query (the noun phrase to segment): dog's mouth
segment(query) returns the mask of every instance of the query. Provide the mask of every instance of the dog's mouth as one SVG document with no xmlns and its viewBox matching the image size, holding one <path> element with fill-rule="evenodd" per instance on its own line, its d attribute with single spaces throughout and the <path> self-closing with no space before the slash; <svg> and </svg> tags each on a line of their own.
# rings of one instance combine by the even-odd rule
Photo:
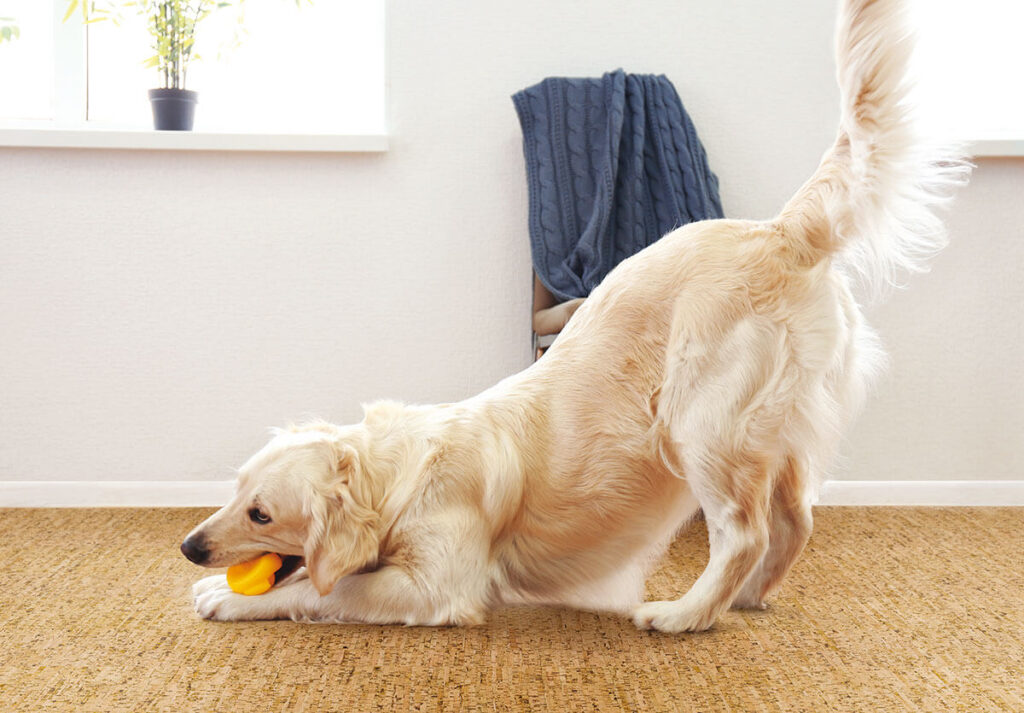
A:
<svg viewBox="0 0 1024 713">
<path fill-rule="evenodd" d="M 292 574 L 300 567 L 304 565 L 305 561 L 303 556 L 295 555 L 282 555 L 282 565 L 275 574 L 274 578 L 275 586 L 283 581 Z"/>
</svg>

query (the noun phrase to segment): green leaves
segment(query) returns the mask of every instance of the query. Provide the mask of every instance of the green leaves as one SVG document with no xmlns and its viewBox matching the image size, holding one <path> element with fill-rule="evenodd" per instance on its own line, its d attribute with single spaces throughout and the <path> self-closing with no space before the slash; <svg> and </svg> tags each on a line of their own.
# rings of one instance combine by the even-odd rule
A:
<svg viewBox="0 0 1024 713">
<path fill-rule="evenodd" d="M 246 0 L 67 0 L 68 4 L 63 20 L 67 21 L 76 11 L 81 11 L 83 23 L 89 23 L 108 20 L 118 24 L 128 14 L 142 15 L 147 18 L 147 29 L 151 39 L 151 47 L 155 54 L 144 61 L 144 66 L 157 69 L 161 76 L 165 88 L 185 88 L 187 71 L 190 60 L 199 58 L 193 52 L 197 25 L 214 11 L 234 7 L 239 10 L 239 28 L 244 21 L 244 7 Z M 294 0 L 297 7 L 312 5 L 313 0 Z M 0 29 L 0 43 L 6 38 L 6 26 Z M 240 37 L 236 35 L 235 44 L 240 43 Z M 15 26 L 11 33 L 17 37 Z"/>
<path fill-rule="evenodd" d="M 86 14 L 86 6 L 84 2 L 80 4 L 79 0 L 69 0 L 67 10 L 61 22 L 66 22 L 74 13 L 77 8 L 81 6 L 83 13 L 83 20 L 87 19 Z"/>
<path fill-rule="evenodd" d="M 20 29 L 16 23 L 16 18 L 12 17 L 0 17 L 0 44 L 6 42 L 10 42 L 20 37 Z"/>
</svg>

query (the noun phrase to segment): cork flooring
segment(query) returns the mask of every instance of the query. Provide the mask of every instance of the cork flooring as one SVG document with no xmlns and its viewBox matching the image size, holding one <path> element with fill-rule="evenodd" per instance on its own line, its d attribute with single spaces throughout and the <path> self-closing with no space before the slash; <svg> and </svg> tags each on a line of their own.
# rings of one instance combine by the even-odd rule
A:
<svg viewBox="0 0 1024 713">
<path fill-rule="evenodd" d="M 485 626 L 465 629 L 316 625 L 275 622 L 229 624 L 200 621 L 190 607 L 189 585 L 203 573 L 177 553 L 180 538 L 210 511 L 201 509 L 0 510 L 0 707 L 5 711 L 436 711 L 1024 711 L 1024 509 L 976 508 L 941 509 L 819 508 L 812 543 L 767 612 L 730 612 L 709 633 L 673 636 L 638 631 L 625 619 L 568 610 L 508 609 L 493 613 Z M 703 567 L 707 550 L 703 525 L 698 521 L 682 534 L 648 585 L 652 597 L 680 595 Z"/>
</svg>

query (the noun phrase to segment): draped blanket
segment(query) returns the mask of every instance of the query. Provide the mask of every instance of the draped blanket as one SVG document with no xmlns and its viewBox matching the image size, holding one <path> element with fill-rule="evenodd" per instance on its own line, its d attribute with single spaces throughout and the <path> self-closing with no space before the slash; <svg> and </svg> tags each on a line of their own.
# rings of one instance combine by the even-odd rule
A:
<svg viewBox="0 0 1024 713">
<path fill-rule="evenodd" d="M 529 196 L 529 229 L 534 267 L 545 286 L 561 301 L 585 296 L 621 261 L 678 227 L 693 221 L 722 217 L 717 178 L 710 169 L 704 149 L 672 83 L 663 75 L 634 75 L 618 70 L 598 78 L 549 78 L 512 96 L 523 132 Z"/>
</svg>

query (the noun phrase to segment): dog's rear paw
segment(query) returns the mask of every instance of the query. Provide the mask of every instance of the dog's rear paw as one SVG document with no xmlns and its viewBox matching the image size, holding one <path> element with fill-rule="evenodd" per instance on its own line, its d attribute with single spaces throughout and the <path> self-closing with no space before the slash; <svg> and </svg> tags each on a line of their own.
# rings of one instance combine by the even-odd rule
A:
<svg viewBox="0 0 1024 713">
<path fill-rule="evenodd" d="M 768 607 L 768 603 L 759 596 L 745 596 L 741 594 L 734 601 L 732 605 L 732 609 L 759 610 L 766 610 Z"/>
<path fill-rule="evenodd" d="M 633 621 L 639 629 L 652 629 L 668 633 L 693 632 L 703 631 L 711 627 L 715 618 L 713 614 L 705 610 L 694 610 L 689 607 L 684 599 L 676 601 L 659 601 L 649 602 L 639 605 L 633 612 Z"/>
</svg>

